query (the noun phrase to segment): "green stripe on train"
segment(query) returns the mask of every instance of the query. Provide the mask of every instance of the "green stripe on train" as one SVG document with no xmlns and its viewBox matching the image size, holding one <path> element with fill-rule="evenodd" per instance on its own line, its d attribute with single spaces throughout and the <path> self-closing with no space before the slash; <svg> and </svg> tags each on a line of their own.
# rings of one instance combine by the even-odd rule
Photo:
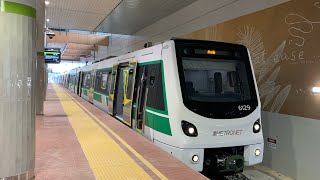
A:
<svg viewBox="0 0 320 180">
<path fill-rule="evenodd" d="M 98 102 L 102 103 L 102 96 L 100 94 L 96 93 L 94 93 L 94 100 L 98 101 Z"/>
<path fill-rule="evenodd" d="M 83 90 L 83 94 L 87 96 L 88 96 L 88 90 L 84 89 Z"/>
<path fill-rule="evenodd" d="M 155 114 L 151 112 L 145 111 L 146 115 L 145 116 L 145 125 L 161 133 L 166 134 L 172 136 L 172 135 L 169 118 L 163 117 Z M 164 115 L 161 110 L 154 109 L 149 107 L 146 107 L 147 110 L 156 112 Z M 135 116 L 136 110 L 136 104 L 134 103 L 133 107 L 132 118 L 136 117 Z"/>
<path fill-rule="evenodd" d="M 1 1 L 0 8 L 0 12 L 3 12 L 17 14 L 27 16 L 34 18 L 36 17 L 36 9 L 30 6 L 14 2 L 5 1 Z"/>
<path fill-rule="evenodd" d="M 146 111 L 145 118 L 145 125 L 159 132 L 172 136 L 171 128 L 170 127 L 169 118 L 163 117 Z"/>
</svg>

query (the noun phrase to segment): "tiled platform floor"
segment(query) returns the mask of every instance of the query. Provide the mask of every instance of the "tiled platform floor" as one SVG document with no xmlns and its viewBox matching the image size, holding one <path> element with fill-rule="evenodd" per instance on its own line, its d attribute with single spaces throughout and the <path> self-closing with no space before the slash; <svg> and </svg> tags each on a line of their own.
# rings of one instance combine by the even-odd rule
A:
<svg viewBox="0 0 320 180">
<path fill-rule="evenodd" d="M 47 97 L 45 103 L 44 116 L 37 116 L 36 129 L 36 180 L 63 179 L 72 179 L 77 180 L 86 179 L 111 179 L 98 176 L 94 173 L 93 168 L 88 162 L 85 154 L 82 149 L 74 130 L 71 125 L 68 118 L 73 114 L 66 114 L 61 104 L 60 100 L 65 101 L 72 101 L 71 98 L 62 99 L 58 97 L 53 85 L 49 84 L 47 92 Z M 86 114 L 93 119 L 92 114 L 116 133 L 120 137 L 117 138 L 100 124 L 101 129 L 117 143 L 121 149 L 131 157 L 143 170 L 149 177 L 148 179 L 160 179 L 164 177 L 158 175 L 149 165 L 153 167 L 168 179 L 206 179 L 204 176 L 192 170 L 182 163 L 154 145 L 146 139 L 119 122 L 113 119 L 113 118 L 76 95 L 67 91 L 67 93 L 91 113 L 86 112 Z M 122 139 L 148 162 L 143 161 L 118 139 Z M 120 168 L 119 174 L 125 174 L 127 170 Z M 117 162 L 117 166 L 121 166 L 121 162 Z M 120 175 L 117 179 L 122 179 Z M 138 179 L 133 176 L 132 179 Z M 60 94 L 64 94 L 61 90 Z M 97 150 L 97 153 L 101 152 Z"/>
</svg>

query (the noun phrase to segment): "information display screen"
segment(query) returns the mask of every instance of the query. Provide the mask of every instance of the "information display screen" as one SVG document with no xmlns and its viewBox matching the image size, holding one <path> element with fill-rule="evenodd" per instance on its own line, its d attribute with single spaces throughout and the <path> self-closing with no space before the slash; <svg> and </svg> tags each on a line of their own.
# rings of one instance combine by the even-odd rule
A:
<svg viewBox="0 0 320 180">
<path fill-rule="evenodd" d="M 59 48 L 46 48 L 44 54 L 45 62 L 48 63 L 55 63 L 57 64 L 61 62 L 61 53 Z"/>
</svg>

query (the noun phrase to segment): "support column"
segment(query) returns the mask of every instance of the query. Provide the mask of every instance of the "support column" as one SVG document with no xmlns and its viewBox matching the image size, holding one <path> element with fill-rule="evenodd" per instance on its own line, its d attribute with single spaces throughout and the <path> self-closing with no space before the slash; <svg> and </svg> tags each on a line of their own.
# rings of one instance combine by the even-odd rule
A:
<svg viewBox="0 0 320 180">
<path fill-rule="evenodd" d="M 36 74 L 36 114 L 38 115 L 42 115 L 43 113 L 43 109 L 45 97 L 46 87 L 46 79 L 45 81 L 46 74 L 45 76 L 46 70 L 45 71 L 46 66 L 44 60 L 44 53 L 43 55 L 44 49 L 44 42 L 45 14 L 45 0 L 36 0 L 37 15 L 36 18 L 37 36 L 36 47 L 37 53 Z"/>
<path fill-rule="evenodd" d="M 36 15 L 35 0 L 0 0 L 0 179 L 5 178 L 12 177 L 12 179 L 32 179 L 34 176 L 35 154 L 35 106 L 34 102 L 35 68 L 35 19 Z"/>
</svg>

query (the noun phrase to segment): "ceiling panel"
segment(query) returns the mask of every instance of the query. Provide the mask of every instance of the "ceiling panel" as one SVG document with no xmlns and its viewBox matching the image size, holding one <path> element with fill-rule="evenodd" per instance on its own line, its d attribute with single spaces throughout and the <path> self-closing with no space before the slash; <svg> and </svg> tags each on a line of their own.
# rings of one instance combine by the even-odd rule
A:
<svg viewBox="0 0 320 180">
<path fill-rule="evenodd" d="M 74 29 L 92 31 L 106 18 L 121 1 L 122 0 L 51 0 L 49 5 L 47 7 L 47 13 L 46 17 L 51 20 L 48 24 L 48 28 L 69 29 Z"/>
<path fill-rule="evenodd" d="M 198 0 L 123 0 L 113 11 L 95 30 L 96 31 L 112 33 L 119 34 L 131 34 L 136 32 L 147 26 L 152 24 L 161 19 Z"/>
</svg>

